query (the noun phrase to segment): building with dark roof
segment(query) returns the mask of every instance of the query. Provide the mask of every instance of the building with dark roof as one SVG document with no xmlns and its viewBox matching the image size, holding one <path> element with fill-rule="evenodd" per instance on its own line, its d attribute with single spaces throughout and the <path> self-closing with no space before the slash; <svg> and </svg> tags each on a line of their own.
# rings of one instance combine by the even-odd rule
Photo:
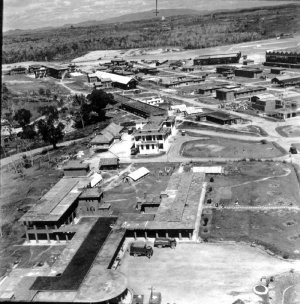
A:
<svg viewBox="0 0 300 304">
<path fill-rule="evenodd" d="M 121 134 L 120 134 L 123 129 L 123 127 L 116 124 L 112 122 L 91 140 L 91 144 L 95 150 L 108 150 L 109 148 L 115 140 L 120 139 Z"/>
<path fill-rule="evenodd" d="M 25 67 L 20 66 L 12 68 L 9 72 L 9 75 L 26 74 L 27 72 L 27 68 Z"/>
<path fill-rule="evenodd" d="M 256 78 L 260 77 L 262 75 L 263 71 L 262 69 L 256 68 L 246 67 L 242 67 L 244 68 L 236 68 L 234 71 L 235 76 L 238 77 Z"/>
<path fill-rule="evenodd" d="M 113 153 L 109 151 L 106 152 L 102 153 L 101 153 L 100 157 L 99 166 L 99 170 L 108 170 L 117 169 L 119 166 L 119 158 Z"/>
<path fill-rule="evenodd" d="M 115 229 L 111 227 L 116 221 L 116 217 L 103 217 L 99 218 L 83 218 L 72 240 L 67 245 L 51 267 L 41 267 L 37 269 L 19 267 L 11 271 L 0 288 L 0 301 L 7 303 L 91 303 L 118 303 L 128 294 L 128 285 L 127 278 L 120 272 L 112 269 L 122 248 L 125 238 L 125 229 Z"/>
<path fill-rule="evenodd" d="M 167 110 L 163 109 L 159 107 L 150 105 L 146 103 L 133 99 L 127 96 L 125 96 L 118 94 L 114 94 L 114 100 L 118 103 L 120 108 L 126 111 L 142 117 L 144 118 L 148 118 L 152 116 L 163 116 L 167 115 Z"/>
<path fill-rule="evenodd" d="M 231 114 L 223 111 L 210 111 L 212 112 L 208 112 L 198 115 L 198 116 L 200 120 L 205 120 L 213 122 L 218 124 L 225 125 L 229 125 L 236 124 L 242 121 L 242 118 L 236 115 Z"/>
<path fill-rule="evenodd" d="M 206 55 L 202 55 L 198 57 L 197 57 L 193 60 L 193 64 L 196 65 L 210 65 L 221 64 L 238 63 L 241 57 L 241 52 L 237 52 L 239 53 L 218 54 Z"/>
<path fill-rule="evenodd" d="M 48 76 L 59 79 L 63 79 L 67 73 L 69 69 L 69 67 L 60 65 L 52 64 L 49 64 L 42 66 L 45 67 L 47 71 L 46 74 Z"/>
<path fill-rule="evenodd" d="M 299 85 L 300 83 L 300 75 L 294 76 L 287 75 L 283 76 L 279 76 L 272 79 L 271 82 L 274 84 L 276 84 L 281 87 L 292 86 Z"/>
<path fill-rule="evenodd" d="M 263 65 L 270 66 L 274 66 L 290 68 L 300 68 L 300 49 L 298 46 L 297 48 L 291 49 L 278 50 L 270 51 L 266 51 L 266 61 Z"/>
<path fill-rule="evenodd" d="M 64 174 L 66 176 L 70 176 L 74 177 L 79 176 L 86 176 L 89 172 L 90 168 L 88 163 L 83 163 L 82 161 L 74 160 L 73 161 L 69 161 L 63 168 Z"/>
</svg>

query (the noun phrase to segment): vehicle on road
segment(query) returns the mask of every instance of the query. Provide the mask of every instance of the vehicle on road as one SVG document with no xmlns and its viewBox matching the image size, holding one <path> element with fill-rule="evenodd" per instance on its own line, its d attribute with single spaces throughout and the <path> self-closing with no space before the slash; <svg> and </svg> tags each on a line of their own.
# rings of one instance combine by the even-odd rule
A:
<svg viewBox="0 0 300 304">
<path fill-rule="evenodd" d="M 173 249 L 176 247 L 177 243 L 175 239 L 173 238 L 156 238 L 154 242 L 154 247 L 162 248 L 163 247 L 169 247 Z"/>
<path fill-rule="evenodd" d="M 129 249 L 130 255 L 136 256 L 134 257 L 141 256 L 146 256 L 150 259 L 153 254 L 153 248 L 149 245 L 144 242 L 135 242 L 130 245 L 130 251 Z"/>
</svg>

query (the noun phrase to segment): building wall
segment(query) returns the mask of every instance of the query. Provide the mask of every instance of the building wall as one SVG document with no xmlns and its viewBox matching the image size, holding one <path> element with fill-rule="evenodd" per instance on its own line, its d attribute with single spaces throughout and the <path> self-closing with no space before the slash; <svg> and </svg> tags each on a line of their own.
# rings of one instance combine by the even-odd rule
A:
<svg viewBox="0 0 300 304">
<path fill-rule="evenodd" d="M 64 176 L 70 176 L 74 177 L 81 176 L 86 176 L 89 170 L 87 169 L 80 169 L 72 170 L 64 169 Z"/>
<path fill-rule="evenodd" d="M 241 69 L 237 69 L 236 71 L 235 69 L 235 76 L 239 77 L 256 78 L 257 78 L 262 75 L 262 72 L 258 72 L 245 69 L 246 70 Z"/>
<path fill-rule="evenodd" d="M 264 111 L 262 112 L 274 111 L 276 106 L 276 101 L 274 100 L 270 100 L 266 101 L 262 100 L 257 100 L 254 102 L 252 102 L 252 108 L 256 109 L 257 110 Z"/>
</svg>

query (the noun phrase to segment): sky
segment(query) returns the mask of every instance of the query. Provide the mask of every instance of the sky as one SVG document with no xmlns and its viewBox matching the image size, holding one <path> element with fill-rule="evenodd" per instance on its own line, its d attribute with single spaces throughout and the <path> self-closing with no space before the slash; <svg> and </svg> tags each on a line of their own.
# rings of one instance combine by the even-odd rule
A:
<svg viewBox="0 0 300 304">
<path fill-rule="evenodd" d="M 74 24 L 85 21 L 92 20 L 101 20 L 126 14 L 152 10 L 155 10 L 155 0 L 4 0 L 3 21 L 3 31 L 15 29 L 30 29 L 51 26 L 60 26 L 66 24 Z M 215 8 L 219 9 L 240 7 L 255 6 L 278 3 L 285 3 L 279 1 L 243 0 L 184 0 L 158 0 L 158 6 L 160 9 L 187 8 L 201 10 L 211 10 Z"/>
</svg>

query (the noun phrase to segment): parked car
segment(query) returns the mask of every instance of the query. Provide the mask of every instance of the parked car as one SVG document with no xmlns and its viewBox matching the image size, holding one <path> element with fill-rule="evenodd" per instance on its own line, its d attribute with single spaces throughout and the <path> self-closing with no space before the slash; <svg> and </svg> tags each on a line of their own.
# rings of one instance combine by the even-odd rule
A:
<svg viewBox="0 0 300 304">
<path fill-rule="evenodd" d="M 144 242 L 135 242 L 130 245 L 130 255 L 137 256 L 146 256 L 150 259 L 153 254 L 153 248 L 149 245 Z"/>
<path fill-rule="evenodd" d="M 154 247 L 162 248 L 163 247 L 169 247 L 173 249 L 176 247 L 177 243 L 175 239 L 173 238 L 156 238 L 154 242 Z"/>
</svg>

